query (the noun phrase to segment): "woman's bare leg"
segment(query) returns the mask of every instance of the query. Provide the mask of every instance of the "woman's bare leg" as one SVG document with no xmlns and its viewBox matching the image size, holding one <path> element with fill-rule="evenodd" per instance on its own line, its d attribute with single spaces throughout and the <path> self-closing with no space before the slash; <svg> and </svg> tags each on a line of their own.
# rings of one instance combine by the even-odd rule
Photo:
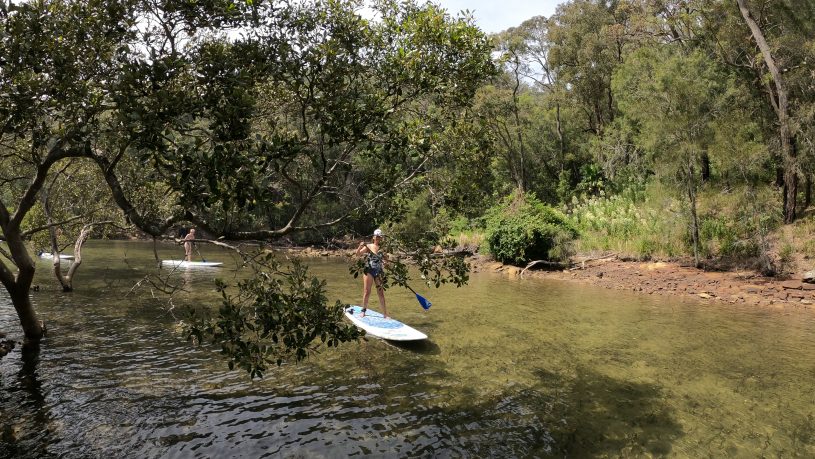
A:
<svg viewBox="0 0 815 459">
<path fill-rule="evenodd" d="M 365 274 L 363 278 L 363 306 L 362 304 L 363 309 L 361 317 L 365 317 L 365 310 L 367 309 L 372 285 L 374 282 L 374 278 L 369 274 Z"/>
<path fill-rule="evenodd" d="M 387 310 L 386 305 L 384 294 L 384 290 L 382 286 L 382 281 L 380 277 L 376 277 L 377 292 L 378 298 L 383 311 L 383 317 L 388 318 Z"/>
</svg>

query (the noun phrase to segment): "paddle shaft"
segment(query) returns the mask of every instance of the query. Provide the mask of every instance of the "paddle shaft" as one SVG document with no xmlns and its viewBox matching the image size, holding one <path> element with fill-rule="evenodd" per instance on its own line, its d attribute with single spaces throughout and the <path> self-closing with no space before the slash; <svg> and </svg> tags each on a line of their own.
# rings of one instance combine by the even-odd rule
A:
<svg viewBox="0 0 815 459">
<path fill-rule="evenodd" d="M 415 295 L 417 300 L 423 308 L 425 312 L 429 309 L 431 303 L 425 298 L 415 292 L 415 290 L 405 283 L 404 286 L 408 289 Z M 422 302 L 427 302 L 427 306 L 424 306 L 426 305 Z"/>
<path fill-rule="evenodd" d="M 430 302 L 425 299 L 426 298 L 420 296 L 414 289 L 405 283 L 402 285 L 408 289 L 415 295 L 425 311 L 429 308 L 429 306 Z M 378 253 L 373 251 L 370 244 L 365 243 L 365 247 L 370 253 L 374 254 Z M 422 301 L 426 301 L 428 304 L 427 308 L 422 303 Z"/>
<path fill-rule="evenodd" d="M 194 243 L 192 243 L 195 249 L 202 261 L 206 263 L 206 259 L 202 256 L 196 244 Z"/>
</svg>

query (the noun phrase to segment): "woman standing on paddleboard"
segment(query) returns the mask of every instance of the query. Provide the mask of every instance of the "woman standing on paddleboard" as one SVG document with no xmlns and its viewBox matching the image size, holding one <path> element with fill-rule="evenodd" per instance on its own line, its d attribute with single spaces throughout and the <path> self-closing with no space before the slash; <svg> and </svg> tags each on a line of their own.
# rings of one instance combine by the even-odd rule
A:
<svg viewBox="0 0 815 459">
<path fill-rule="evenodd" d="M 366 256 L 363 280 L 363 301 L 361 313 L 361 317 L 364 317 L 366 312 L 372 286 L 375 282 L 377 286 L 377 293 L 384 318 L 388 317 L 382 282 L 382 276 L 384 268 L 384 254 L 380 249 L 380 244 L 383 238 L 383 233 L 381 229 L 375 229 L 373 236 L 373 242 L 369 244 L 360 241 L 356 254 Z"/>
<path fill-rule="evenodd" d="M 195 240 L 195 234 L 196 230 L 193 228 L 191 228 L 186 236 L 184 237 L 185 261 L 190 262 L 192 261 L 192 256 L 193 242 L 191 241 Z"/>
</svg>

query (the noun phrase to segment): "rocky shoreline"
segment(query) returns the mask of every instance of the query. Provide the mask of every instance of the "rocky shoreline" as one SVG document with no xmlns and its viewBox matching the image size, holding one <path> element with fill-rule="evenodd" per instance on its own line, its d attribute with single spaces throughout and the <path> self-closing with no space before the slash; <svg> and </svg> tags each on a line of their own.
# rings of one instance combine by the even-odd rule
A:
<svg viewBox="0 0 815 459">
<path fill-rule="evenodd" d="M 491 261 L 485 257 L 475 256 L 474 271 L 486 271 L 503 272 L 510 277 L 552 279 L 595 285 L 611 289 L 632 291 L 652 295 L 680 296 L 712 303 L 749 304 L 776 308 L 815 309 L 815 284 L 806 283 L 799 278 L 780 279 L 762 276 L 754 271 L 706 271 L 672 262 L 642 262 L 621 260 L 613 256 L 584 262 L 567 269 L 553 270 L 528 270 Z"/>
</svg>

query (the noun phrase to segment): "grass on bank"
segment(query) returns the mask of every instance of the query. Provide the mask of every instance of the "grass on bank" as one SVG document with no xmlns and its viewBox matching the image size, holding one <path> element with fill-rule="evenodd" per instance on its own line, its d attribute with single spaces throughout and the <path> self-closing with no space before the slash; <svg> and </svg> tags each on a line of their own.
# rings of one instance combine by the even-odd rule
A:
<svg viewBox="0 0 815 459">
<path fill-rule="evenodd" d="M 690 229 L 691 221 L 687 202 L 667 191 L 658 183 L 652 183 L 641 191 L 628 191 L 614 196 L 593 198 L 574 206 L 570 214 L 581 231 L 578 247 L 579 251 L 612 251 L 627 256 L 643 259 L 659 258 L 668 259 L 689 256 L 692 252 Z M 760 256 L 774 246 L 774 233 L 781 225 L 781 212 L 780 193 L 770 187 L 758 189 L 742 187 L 722 191 L 699 190 L 698 207 L 701 257 L 708 259 L 744 260 Z"/>
<path fill-rule="evenodd" d="M 700 228 L 701 255 L 708 267 L 741 267 L 757 269 L 768 274 L 783 275 L 812 268 L 810 259 L 815 258 L 815 211 L 806 212 L 794 225 L 782 225 L 781 196 L 777 189 L 767 186 L 762 188 L 734 187 L 724 191 L 700 190 L 698 209 Z M 580 233 L 573 243 L 575 252 L 585 254 L 612 252 L 624 257 L 642 260 L 681 260 L 692 256 L 689 209 L 685 201 L 658 183 L 652 183 L 643 189 L 626 191 L 612 196 L 599 196 L 580 201 L 575 200 L 567 209 L 568 220 Z M 461 248 L 476 249 L 482 253 L 489 253 L 487 230 L 483 223 L 459 221 L 451 226 L 450 236 Z"/>
</svg>

